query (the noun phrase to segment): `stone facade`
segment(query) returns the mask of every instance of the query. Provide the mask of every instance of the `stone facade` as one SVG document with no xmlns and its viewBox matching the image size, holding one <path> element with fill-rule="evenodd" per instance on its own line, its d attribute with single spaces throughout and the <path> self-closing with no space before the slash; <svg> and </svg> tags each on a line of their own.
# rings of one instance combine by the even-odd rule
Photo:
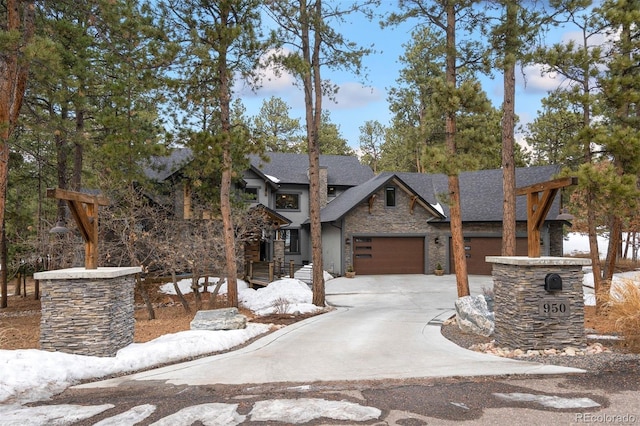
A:
<svg viewBox="0 0 640 426">
<path fill-rule="evenodd" d="M 496 343 L 502 346 L 526 350 L 530 349 L 561 348 L 568 346 L 581 346 L 585 345 L 584 324 L 583 273 L 582 266 L 590 262 L 586 259 L 558 258 L 546 257 L 538 258 L 490 256 L 487 261 L 493 263 L 495 330 Z M 562 280 L 562 291 L 545 291 L 545 277 L 549 274 L 558 274 Z"/>
<path fill-rule="evenodd" d="M 371 207 L 367 199 L 361 203 L 345 216 L 343 230 L 345 239 L 350 240 L 355 236 L 423 236 L 427 238 L 433 231 L 433 227 L 427 222 L 434 217 L 420 205 L 415 203 L 412 213 L 410 196 L 400 188 L 396 186 L 396 205 L 388 208 L 385 201 L 385 187 L 391 185 L 387 185 L 376 192 Z M 352 244 L 345 245 L 344 259 L 346 265 L 353 265 L 353 259 Z M 429 251 L 433 248 L 427 243 L 425 250 L 425 256 L 429 259 Z"/>
<path fill-rule="evenodd" d="M 115 356 L 118 350 L 132 343 L 134 334 L 134 294 L 135 276 L 131 274 L 104 278 L 81 277 L 77 278 L 46 278 L 46 274 L 57 271 L 41 273 L 44 277 L 35 277 L 41 280 L 41 305 L 40 348 L 49 351 L 58 351 L 81 355 L 100 356 Z"/>
</svg>

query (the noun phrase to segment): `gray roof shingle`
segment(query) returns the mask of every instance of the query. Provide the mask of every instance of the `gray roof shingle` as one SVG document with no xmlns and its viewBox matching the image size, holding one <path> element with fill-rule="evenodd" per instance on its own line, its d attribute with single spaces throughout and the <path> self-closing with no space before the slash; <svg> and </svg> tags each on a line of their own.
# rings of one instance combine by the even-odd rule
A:
<svg viewBox="0 0 640 426">
<path fill-rule="evenodd" d="M 262 161 L 260 157 L 256 155 L 249 156 L 252 165 L 259 169 L 266 175 L 276 177 L 280 183 L 293 184 L 308 184 L 309 180 L 307 176 L 307 172 L 309 165 L 308 154 L 280 153 L 267 153 L 265 154 L 269 161 Z M 345 186 L 354 186 L 359 185 L 371 178 L 374 174 L 370 167 L 361 164 L 357 157 L 349 156 L 327 155 L 320 155 L 320 167 L 327 167 L 328 173 L 328 185 Z"/>
<path fill-rule="evenodd" d="M 351 188 L 330 203 L 322 210 L 321 217 L 322 222 L 337 220 L 367 198 L 394 175 L 409 186 L 426 201 L 435 206 L 440 204 L 446 217 L 443 221 L 448 221 L 450 216 L 448 205 L 440 201 L 448 192 L 448 176 L 440 174 L 428 174 L 399 172 L 397 173 L 383 173 L 358 186 Z M 503 221 L 503 210 L 502 169 L 462 172 L 459 176 L 461 199 L 462 221 L 467 222 Z M 550 180 L 554 178 L 560 170 L 560 166 L 538 166 L 540 167 L 516 168 L 516 187 L 522 187 Z M 516 198 L 516 220 L 521 221 L 527 221 L 526 197 L 521 196 Z M 547 218 L 553 220 L 558 213 L 560 208 L 560 197 L 556 196 Z"/>
<path fill-rule="evenodd" d="M 154 181 L 161 182 L 165 180 L 183 167 L 193 159 L 191 149 L 184 148 L 173 150 L 168 156 L 154 157 L 149 161 L 149 164 L 145 165 L 144 172 L 147 177 Z"/>
</svg>

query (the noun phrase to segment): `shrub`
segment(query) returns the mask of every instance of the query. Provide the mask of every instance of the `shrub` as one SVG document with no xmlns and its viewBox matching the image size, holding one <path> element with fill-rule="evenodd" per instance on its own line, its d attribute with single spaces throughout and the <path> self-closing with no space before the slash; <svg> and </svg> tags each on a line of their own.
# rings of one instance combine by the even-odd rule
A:
<svg viewBox="0 0 640 426">
<path fill-rule="evenodd" d="M 640 352 L 640 286 L 636 282 L 629 280 L 624 280 L 614 285 L 606 304 L 606 308 L 609 318 L 615 321 L 616 330 L 624 337 L 627 348 L 636 352 Z"/>
</svg>

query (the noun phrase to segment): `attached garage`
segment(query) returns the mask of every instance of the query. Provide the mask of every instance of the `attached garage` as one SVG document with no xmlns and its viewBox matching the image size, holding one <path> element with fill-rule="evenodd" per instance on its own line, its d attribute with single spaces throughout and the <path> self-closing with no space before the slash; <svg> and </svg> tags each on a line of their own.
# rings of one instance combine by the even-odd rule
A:
<svg viewBox="0 0 640 426">
<path fill-rule="evenodd" d="M 469 275 L 491 275 L 492 271 L 492 264 L 485 262 L 485 256 L 501 256 L 502 241 L 500 237 L 465 237 L 464 241 L 467 264 L 467 271 Z M 516 238 L 516 256 L 527 256 L 528 252 L 527 238 Z M 452 251 L 451 249 L 450 262 L 452 273 L 455 269 Z M 450 242 L 450 248 L 452 247 Z"/>
<path fill-rule="evenodd" d="M 357 273 L 361 275 L 400 274 L 425 274 L 425 237 L 361 237 L 355 236 L 353 240 L 353 250 L 354 268 Z"/>
</svg>

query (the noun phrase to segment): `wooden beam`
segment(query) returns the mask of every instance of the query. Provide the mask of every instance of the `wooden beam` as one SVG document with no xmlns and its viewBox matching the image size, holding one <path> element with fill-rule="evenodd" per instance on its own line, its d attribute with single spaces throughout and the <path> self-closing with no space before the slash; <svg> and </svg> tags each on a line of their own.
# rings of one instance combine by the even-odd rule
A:
<svg viewBox="0 0 640 426">
<path fill-rule="evenodd" d="M 414 215 L 414 210 L 415 204 L 418 198 L 416 195 L 414 195 L 410 197 L 410 214 Z"/>
<path fill-rule="evenodd" d="M 46 192 L 47 198 L 53 198 L 70 201 L 71 200 L 78 201 L 84 203 L 90 204 L 96 203 L 102 206 L 106 206 L 110 204 L 109 200 L 105 197 L 100 195 L 94 195 L 66 190 L 58 188 L 47 188 Z"/>
<path fill-rule="evenodd" d="M 557 189 L 562 188 L 567 186 L 576 185 L 578 181 L 577 177 L 564 177 L 566 178 L 561 178 L 544 182 L 534 184 L 529 186 L 518 188 L 516 190 L 516 195 L 525 195 L 531 192 L 540 192 L 549 189 Z"/>
<path fill-rule="evenodd" d="M 85 269 L 97 269 L 98 257 L 98 209 L 100 205 L 104 206 L 109 205 L 109 200 L 102 196 L 70 191 L 58 188 L 54 189 L 50 188 L 47 191 L 47 197 L 64 200 L 68 203 L 69 209 L 85 242 Z"/>
<path fill-rule="evenodd" d="M 541 234 L 540 230 L 549 212 L 554 199 L 560 189 L 564 187 L 577 184 L 577 177 L 566 177 L 536 184 L 516 189 L 516 195 L 527 195 L 527 223 L 528 245 L 528 256 L 533 258 L 540 257 L 540 240 Z"/>
</svg>

